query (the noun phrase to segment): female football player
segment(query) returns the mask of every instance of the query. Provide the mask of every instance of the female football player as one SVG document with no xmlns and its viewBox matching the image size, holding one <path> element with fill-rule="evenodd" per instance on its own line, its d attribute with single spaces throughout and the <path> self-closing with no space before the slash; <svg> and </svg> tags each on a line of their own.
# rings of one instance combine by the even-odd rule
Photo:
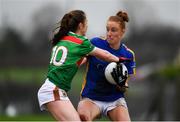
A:
<svg viewBox="0 0 180 122">
<path fill-rule="evenodd" d="M 70 90 L 72 80 L 77 71 L 78 68 L 81 63 L 81 59 L 88 54 L 89 55 L 96 56 L 101 59 L 104 60 L 111 62 L 111 61 L 118 62 L 119 58 L 109 53 L 109 52 L 93 46 L 90 42 L 85 36 L 85 34 L 87 30 L 87 21 L 86 16 L 84 12 L 80 10 L 74 10 L 64 15 L 60 23 L 59 31 L 55 34 L 52 40 L 52 44 L 53 46 L 50 60 L 49 67 L 46 80 L 39 90 L 38 93 L 38 98 L 41 110 L 48 110 L 56 120 L 71 121 L 80 121 L 79 115 L 73 106 L 66 93 L 66 92 Z"/>
<path fill-rule="evenodd" d="M 95 119 L 101 115 L 103 115 L 107 116 L 113 121 L 130 121 L 130 118 L 127 105 L 124 96 L 124 91 L 125 89 L 128 85 L 126 79 L 126 84 L 125 82 L 124 86 L 113 85 L 108 82 L 105 77 L 104 73 L 105 69 L 109 62 L 103 61 L 93 56 L 88 56 L 87 59 L 88 59 L 87 72 L 85 80 L 82 86 L 81 96 L 81 100 L 78 105 L 78 109 L 77 109 L 80 116 L 81 120 L 86 121 L 90 121 Z M 129 77 L 132 74 L 134 74 L 135 66 L 135 57 L 133 51 L 130 50 L 126 45 L 122 43 L 122 40 L 126 30 L 126 22 L 128 22 L 129 21 L 127 13 L 122 11 L 120 11 L 115 15 L 117 16 L 110 16 L 107 22 L 106 29 L 107 29 L 106 38 L 107 39 L 103 38 L 96 37 L 91 40 L 91 43 L 95 46 L 108 51 L 113 54 L 121 58 L 122 59 L 129 59 L 129 61 L 125 61 L 124 63 L 128 70 Z"/>
</svg>

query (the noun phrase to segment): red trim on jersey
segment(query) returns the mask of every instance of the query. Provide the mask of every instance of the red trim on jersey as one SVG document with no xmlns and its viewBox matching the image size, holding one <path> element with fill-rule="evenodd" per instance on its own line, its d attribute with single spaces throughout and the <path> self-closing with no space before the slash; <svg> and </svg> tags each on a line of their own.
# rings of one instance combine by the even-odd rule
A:
<svg viewBox="0 0 180 122">
<path fill-rule="evenodd" d="M 80 39 L 72 36 L 66 36 L 61 39 L 64 40 L 65 40 L 73 42 L 78 44 L 82 44 L 84 42 Z"/>
<path fill-rule="evenodd" d="M 122 62 L 126 61 L 124 62 L 128 61 L 127 62 L 132 60 L 132 59 L 124 57 L 119 57 L 119 61 Z"/>
<path fill-rule="evenodd" d="M 54 100 L 57 101 L 55 100 L 60 100 L 59 90 L 58 87 L 55 87 L 54 91 L 53 89 Z"/>
<path fill-rule="evenodd" d="M 81 58 L 80 60 L 75 63 L 79 66 L 80 66 L 84 58 Z"/>
</svg>

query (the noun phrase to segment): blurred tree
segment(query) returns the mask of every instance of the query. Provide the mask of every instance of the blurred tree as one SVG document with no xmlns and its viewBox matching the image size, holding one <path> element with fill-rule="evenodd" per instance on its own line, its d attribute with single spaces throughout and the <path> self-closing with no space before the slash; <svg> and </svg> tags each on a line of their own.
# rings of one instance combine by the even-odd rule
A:
<svg viewBox="0 0 180 122">
<path fill-rule="evenodd" d="M 126 8 L 130 18 L 128 29 L 130 33 L 127 39 L 128 46 L 133 49 L 136 55 L 136 60 L 138 64 L 139 65 L 143 65 L 148 63 L 165 62 L 171 62 L 175 57 L 177 53 L 180 43 L 179 38 L 178 40 L 178 35 L 180 35 L 180 30 L 172 25 L 163 25 L 163 23 L 160 23 L 160 20 L 158 14 L 151 4 L 150 3 L 149 5 L 147 1 L 139 1 L 135 0 L 137 1 L 124 1 L 123 3 Z"/>
<path fill-rule="evenodd" d="M 1 66 L 5 66 L 20 65 L 24 63 L 25 61 L 24 62 L 25 57 L 29 51 L 28 47 L 21 35 L 18 31 L 12 28 L 8 27 L 6 28 L 4 28 L 3 33 L 0 44 L 0 53 L 1 57 L 0 64 Z"/>
<path fill-rule="evenodd" d="M 52 30 L 55 23 L 57 23 L 57 17 L 60 17 L 62 15 L 59 7 L 53 4 L 49 4 L 49 5 L 43 7 L 33 15 L 34 28 L 34 32 L 33 30 L 30 43 L 31 47 L 31 49 L 36 52 L 36 51 L 42 53 L 47 53 L 48 50 L 49 52 L 50 45 L 50 41 L 49 43 L 50 37 L 50 33 Z"/>
<path fill-rule="evenodd" d="M 12 28 L 8 28 L 10 27 L 6 28 L 4 31 L 4 34 L 1 40 L 0 51 L 1 56 L 6 57 L 14 55 L 15 56 L 19 55 L 23 55 L 23 54 L 27 53 L 28 50 L 26 44 L 25 44 L 23 39 L 20 33 L 18 33 L 18 31 Z"/>
<path fill-rule="evenodd" d="M 178 35 L 180 35 L 180 30 L 176 29 L 172 27 L 152 26 L 151 27 L 149 26 L 140 31 L 135 33 L 131 33 L 131 35 L 129 38 L 129 40 L 133 40 L 132 42 L 128 42 L 131 48 L 135 50 L 136 55 L 137 59 L 137 62 L 141 65 L 148 63 L 166 62 L 167 63 L 172 62 L 172 60 L 176 57 L 177 51 L 178 53 L 180 43 L 179 40 Z"/>
<path fill-rule="evenodd" d="M 48 4 L 50 5 L 45 6 L 40 9 L 34 14 L 32 18 L 33 18 L 34 28 L 32 35 L 30 39 L 29 43 L 31 50 L 31 57 L 34 57 L 36 61 L 32 61 L 37 63 L 35 64 L 37 65 L 47 65 L 47 63 L 49 60 L 50 50 L 51 46 L 50 41 L 50 33 L 52 30 L 55 23 L 57 23 L 57 18 L 60 17 L 61 17 L 61 12 L 59 7 L 53 4 Z"/>
</svg>

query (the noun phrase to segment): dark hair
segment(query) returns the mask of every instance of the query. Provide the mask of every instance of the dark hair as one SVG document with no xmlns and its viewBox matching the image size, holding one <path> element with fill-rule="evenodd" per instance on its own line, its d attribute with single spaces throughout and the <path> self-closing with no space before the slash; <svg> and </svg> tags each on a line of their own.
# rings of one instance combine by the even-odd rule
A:
<svg viewBox="0 0 180 122">
<path fill-rule="evenodd" d="M 126 28 L 126 23 L 124 22 L 129 22 L 129 18 L 127 13 L 122 11 L 120 11 L 115 15 L 117 16 L 110 16 L 108 20 L 111 21 L 120 22 L 121 27 L 124 29 Z"/>
<path fill-rule="evenodd" d="M 70 12 L 65 14 L 61 20 L 60 23 L 60 27 L 58 27 L 59 29 L 57 33 L 56 33 L 51 41 L 53 46 L 57 44 L 60 40 L 61 39 L 68 34 L 69 31 L 76 32 L 78 28 L 79 23 L 85 23 L 86 17 L 85 13 L 81 10 L 72 10 L 74 11 L 70 11 Z"/>
</svg>

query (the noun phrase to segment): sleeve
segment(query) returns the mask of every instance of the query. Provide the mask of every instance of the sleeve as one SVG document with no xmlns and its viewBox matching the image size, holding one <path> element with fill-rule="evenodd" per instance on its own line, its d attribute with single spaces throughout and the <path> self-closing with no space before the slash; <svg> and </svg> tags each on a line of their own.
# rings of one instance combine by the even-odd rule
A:
<svg viewBox="0 0 180 122">
<path fill-rule="evenodd" d="M 133 59 L 129 62 L 125 64 L 128 70 L 128 74 L 135 74 L 136 63 L 135 60 L 135 55 L 133 51 L 130 56 L 131 59 Z"/>
<path fill-rule="evenodd" d="M 87 55 L 88 54 L 95 49 L 95 46 L 91 44 L 90 40 L 86 39 L 85 39 L 81 45 L 80 50 L 81 55 Z"/>
<path fill-rule="evenodd" d="M 136 63 L 133 61 L 132 60 L 129 64 L 128 70 L 128 74 L 135 74 Z"/>
</svg>

